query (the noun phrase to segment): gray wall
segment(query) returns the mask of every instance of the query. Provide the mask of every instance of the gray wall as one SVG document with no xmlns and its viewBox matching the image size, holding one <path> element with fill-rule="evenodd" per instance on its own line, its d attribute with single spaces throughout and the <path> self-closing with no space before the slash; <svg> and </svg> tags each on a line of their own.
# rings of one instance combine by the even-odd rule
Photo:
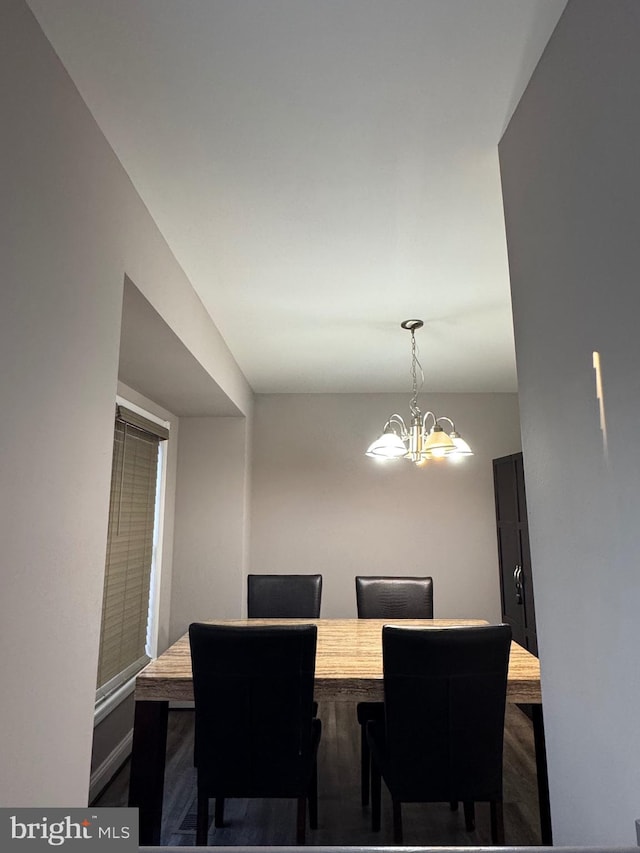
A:
<svg viewBox="0 0 640 853">
<path fill-rule="evenodd" d="M 172 642 L 186 631 L 190 622 L 215 618 L 238 618 L 241 614 L 242 583 L 246 557 L 246 521 L 247 420 L 243 418 L 202 418 L 181 418 L 177 476 L 173 581 L 172 585 L 170 635 Z"/>
<path fill-rule="evenodd" d="M 404 460 L 383 464 L 364 456 L 366 448 L 380 433 L 387 417 L 395 411 L 407 416 L 409 394 L 313 395 L 256 395 L 252 476 L 250 571 L 323 573 L 323 615 L 329 617 L 355 616 L 354 579 L 355 574 L 431 574 L 434 578 L 435 616 L 476 616 L 498 621 L 500 615 L 494 502 L 491 458 L 520 450 L 517 396 L 508 394 L 446 395 L 424 393 L 424 404 L 454 419 L 460 432 L 473 446 L 476 455 L 457 465 L 433 462 L 421 469 Z"/>
<path fill-rule="evenodd" d="M 0 540 L 2 544 L 0 619 L 2 722 L 0 729 L 0 801 L 3 806 L 67 806 L 84 804 L 88 798 L 98 642 L 103 585 L 114 407 L 118 373 L 121 311 L 125 275 L 127 274 L 243 413 L 250 409 L 251 392 L 227 348 L 23 0 L 4 0 L 0 5 L 0 111 L 2 115 L 0 225 L 3 253 L 0 301 L 0 396 L 2 400 Z"/>
<path fill-rule="evenodd" d="M 121 702 L 103 719 L 94 728 L 91 762 L 92 782 L 92 788 L 90 792 L 91 799 L 95 799 L 102 791 L 112 776 L 119 768 L 122 762 L 130 752 L 130 740 L 132 736 L 133 728 L 135 705 L 134 693 L 132 692 Z M 103 776 L 99 771 L 107 765 L 108 773 Z M 114 752 L 119 756 L 116 762 L 114 759 Z M 99 779 L 97 783 L 93 781 L 99 773 Z M 122 744 L 126 744 L 126 751 Z"/>
<path fill-rule="evenodd" d="M 640 4 L 635 0 L 572 0 L 566 10 L 500 145 L 520 395 L 520 402 L 548 751 L 554 841 L 558 844 L 635 844 L 634 820 L 640 816 L 640 664 L 640 568 L 640 455 L 636 446 L 640 411 L 640 338 L 638 334 L 640 249 Z M 602 433 L 591 352 L 600 352 L 607 437 Z"/>
</svg>

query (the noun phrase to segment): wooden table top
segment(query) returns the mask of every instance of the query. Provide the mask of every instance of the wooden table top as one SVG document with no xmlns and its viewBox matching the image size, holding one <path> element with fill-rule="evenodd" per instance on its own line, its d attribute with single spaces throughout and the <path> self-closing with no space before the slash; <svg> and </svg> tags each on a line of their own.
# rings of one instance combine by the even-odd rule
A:
<svg viewBox="0 0 640 853">
<path fill-rule="evenodd" d="M 474 619 L 382 620 L 354 619 L 321 619 L 315 620 L 291 619 L 211 620 L 213 624 L 241 625 L 280 624 L 317 624 L 318 630 L 314 695 L 318 701 L 379 701 L 383 699 L 382 647 L 382 625 L 418 626 L 430 628 L 483 625 L 489 624 L 484 620 Z M 188 634 L 187 633 L 137 675 L 135 694 L 136 700 L 166 701 L 193 701 L 192 675 Z M 512 642 L 508 674 L 507 701 L 514 703 L 541 704 L 540 671 L 538 659 L 516 643 Z"/>
</svg>

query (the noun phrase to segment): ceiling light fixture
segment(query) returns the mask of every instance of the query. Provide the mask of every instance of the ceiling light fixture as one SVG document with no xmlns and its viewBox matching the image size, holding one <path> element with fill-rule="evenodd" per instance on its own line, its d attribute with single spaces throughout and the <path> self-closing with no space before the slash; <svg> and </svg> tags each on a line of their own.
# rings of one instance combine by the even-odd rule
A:
<svg viewBox="0 0 640 853">
<path fill-rule="evenodd" d="M 410 402 L 411 421 L 408 428 L 402 417 L 396 413 L 392 414 L 386 423 L 382 435 L 368 447 L 365 455 L 382 460 L 405 458 L 421 465 L 431 459 L 445 458 L 451 461 L 459 461 L 462 457 L 474 455 L 469 446 L 456 430 L 454 422 L 446 416 L 437 417 L 431 410 L 422 415 L 416 399 L 424 381 L 424 374 L 417 353 L 415 338 L 415 331 L 424 325 L 423 320 L 411 319 L 402 322 L 401 327 L 411 333 L 411 354 L 412 396 Z M 448 423 L 447 431 L 440 425 L 443 421 Z M 420 374 L 420 384 L 418 387 L 418 370 Z"/>
</svg>

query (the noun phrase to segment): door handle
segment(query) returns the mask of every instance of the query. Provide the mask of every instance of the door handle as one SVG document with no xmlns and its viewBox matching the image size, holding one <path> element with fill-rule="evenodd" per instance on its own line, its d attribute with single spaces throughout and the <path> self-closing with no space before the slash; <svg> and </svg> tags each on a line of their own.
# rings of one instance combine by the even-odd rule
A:
<svg viewBox="0 0 640 853">
<path fill-rule="evenodd" d="M 516 604 L 521 605 L 523 604 L 523 597 L 522 574 L 522 567 L 519 565 L 515 565 L 513 575 L 514 579 L 516 600 Z"/>
</svg>

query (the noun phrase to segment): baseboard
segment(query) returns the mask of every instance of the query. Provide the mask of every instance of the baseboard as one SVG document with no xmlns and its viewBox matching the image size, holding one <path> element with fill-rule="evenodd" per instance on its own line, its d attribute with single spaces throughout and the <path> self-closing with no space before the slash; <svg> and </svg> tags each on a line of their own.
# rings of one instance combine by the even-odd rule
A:
<svg viewBox="0 0 640 853">
<path fill-rule="evenodd" d="M 120 768 L 131 752 L 133 735 L 133 730 L 131 730 L 91 775 L 89 797 L 89 801 L 91 804 L 107 785 Z"/>
</svg>

